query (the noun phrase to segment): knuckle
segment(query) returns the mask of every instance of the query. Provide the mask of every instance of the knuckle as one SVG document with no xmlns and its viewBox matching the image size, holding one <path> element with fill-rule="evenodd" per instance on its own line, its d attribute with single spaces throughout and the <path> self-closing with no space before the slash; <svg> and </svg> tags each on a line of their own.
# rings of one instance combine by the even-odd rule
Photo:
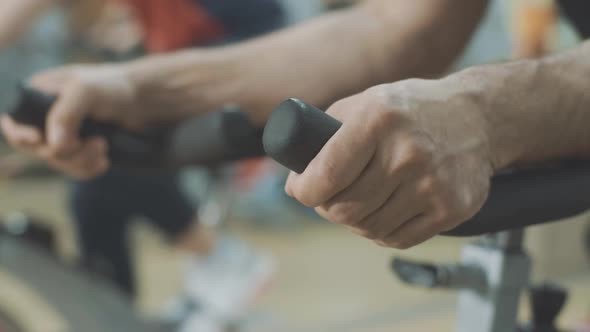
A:
<svg viewBox="0 0 590 332">
<path fill-rule="evenodd" d="M 417 183 L 416 187 L 416 191 L 419 196 L 430 196 L 436 194 L 439 188 L 438 179 L 431 175 L 429 175 L 424 177 Z"/>
<path fill-rule="evenodd" d="M 370 104 L 365 106 L 366 110 L 366 114 L 368 114 L 367 120 L 366 124 L 371 132 L 380 133 L 386 131 L 390 131 L 391 129 L 396 123 L 399 118 L 399 116 L 397 112 L 387 109 L 387 108 L 377 104 Z"/>
<path fill-rule="evenodd" d="M 385 107 L 380 107 L 376 113 L 375 120 L 376 121 L 377 121 L 379 125 L 384 127 L 385 128 L 390 129 L 392 125 L 394 125 L 400 117 L 398 113 L 394 111 L 386 109 Z"/>
<path fill-rule="evenodd" d="M 435 211 L 432 218 L 432 222 L 434 225 L 441 226 L 445 226 L 449 224 L 451 222 L 452 218 L 452 212 L 449 206 L 445 205 L 440 205 Z"/>
<path fill-rule="evenodd" d="M 319 192 L 331 191 L 335 188 L 337 188 L 340 182 L 340 179 L 338 179 L 338 171 L 339 167 L 329 160 L 325 160 L 321 162 L 316 164 L 314 168 L 314 176 L 317 180 L 317 184 L 313 187 L 317 187 Z M 321 197 L 317 197 L 320 199 Z"/>
<path fill-rule="evenodd" d="M 338 203 L 331 206 L 328 210 L 329 219 L 333 222 L 338 224 L 347 225 L 351 226 L 356 225 L 360 222 L 360 213 L 358 205 L 350 202 L 344 203 Z"/>
<path fill-rule="evenodd" d="M 393 108 L 390 102 L 390 88 L 388 84 L 378 85 L 379 86 L 372 87 L 366 90 L 361 94 L 363 106 L 364 108 L 372 111 L 371 114 L 376 116 L 376 119 L 391 120 L 396 120 L 401 113 L 394 107 Z"/>
<path fill-rule="evenodd" d="M 426 165 L 433 160 L 434 152 L 431 148 L 425 145 L 412 140 L 413 141 L 408 142 L 404 148 L 403 153 L 404 154 L 403 161 L 404 164 L 412 166 L 421 165 Z"/>
<path fill-rule="evenodd" d="M 408 172 L 415 173 L 419 172 L 422 178 L 427 177 L 432 175 L 431 164 L 433 156 L 432 152 L 415 144 L 401 144 L 399 149 L 400 153 L 393 156 L 393 164 L 392 173 L 403 173 Z"/>
</svg>

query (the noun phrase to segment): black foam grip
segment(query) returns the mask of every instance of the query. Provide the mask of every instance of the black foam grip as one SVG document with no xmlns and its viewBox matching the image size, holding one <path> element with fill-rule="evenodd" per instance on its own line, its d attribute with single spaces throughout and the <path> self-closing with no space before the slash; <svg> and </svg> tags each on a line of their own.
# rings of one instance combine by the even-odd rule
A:
<svg viewBox="0 0 590 332">
<path fill-rule="evenodd" d="M 289 169 L 301 174 L 308 165 L 332 136 L 336 133 L 341 126 L 340 122 L 316 108 L 298 99 L 288 99 L 275 109 L 268 121 L 263 134 L 263 144 L 267 155 Z"/>
<path fill-rule="evenodd" d="M 188 120 L 173 130 L 170 135 L 168 156 L 175 166 L 194 165 L 201 165 L 212 166 L 227 162 L 237 161 L 244 159 L 265 156 L 262 144 L 262 129 L 255 127 L 244 113 L 235 108 L 227 108 L 221 111 L 207 114 Z"/>
<path fill-rule="evenodd" d="M 459 227 L 445 234 L 451 236 L 472 236 L 525 227 L 557 220 L 573 216 L 590 208 L 590 161 L 572 161 L 545 168 L 507 172 L 494 177 L 490 194 L 484 206 L 479 213 Z M 273 112 L 266 126 L 263 138 L 264 147 L 269 156 L 293 171 L 302 172 L 319 151 L 336 132 L 341 124 L 336 120 L 316 108 L 296 99 L 290 99 L 282 104 Z"/>
<path fill-rule="evenodd" d="M 562 220 L 582 213 L 590 208 L 590 161 L 568 161 L 554 165 L 536 169 L 516 170 L 495 176 L 492 181 L 491 191 L 485 205 L 474 217 L 455 229 L 445 234 L 451 236 L 472 236 L 502 231 Z"/>
</svg>

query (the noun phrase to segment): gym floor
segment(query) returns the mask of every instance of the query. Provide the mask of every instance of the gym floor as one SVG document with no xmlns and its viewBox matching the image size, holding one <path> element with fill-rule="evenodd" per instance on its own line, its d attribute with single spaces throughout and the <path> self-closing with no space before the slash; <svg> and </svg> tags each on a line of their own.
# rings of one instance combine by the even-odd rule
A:
<svg viewBox="0 0 590 332">
<path fill-rule="evenodd" d="M 397 281 L 388 268 L 391 257 L 397 255 L 440 262 L 456 259 L 465 240 L 440 238 L 407 252 L 398 252 L 377 247 L 334 226 L 308 223 L 297 229 L 270 231 L 234 222 L 227 231 L 237 234 L 262 249 L 272 252 L 279 259 L 280 267 L 273 286 L 252 311 L 253 331 L 310 332 L 327 332 L 452 331 L 455 299 L 450 293 L 410 288 Z M 165 245 L 156 232 L 144 226 L 138 226 L 135 236 L 141 292 L 138 306 L 147 313 L 157 310 L 163 302 L 178 291 L 181 284 L 181 255 Z M 57 179 L 21 180 L 0 184 L 0 213 L 16 210 L 24 210 L 44 216 L 51 220 L 59 236 L 61 252 L 66 257 L 72 258 L 77 254 L 72 230 L 64 213 L 64 181 Z M 33 325 L 42 326 L 42 332 L 58 331 L 63 322 L 52 316 L 50 305 L 42 302 L 0 268 L 0 301 L 18 304 L 28 310 L 36 309 L 38 313 L 24 316 Z M 571 297 L 561 321 L 566 326 L 573 326 L 590 313 L 590 269 L 584 267 L 582 272 L 564 275 L 556 280 L 571 288 Z"/>
</svg>

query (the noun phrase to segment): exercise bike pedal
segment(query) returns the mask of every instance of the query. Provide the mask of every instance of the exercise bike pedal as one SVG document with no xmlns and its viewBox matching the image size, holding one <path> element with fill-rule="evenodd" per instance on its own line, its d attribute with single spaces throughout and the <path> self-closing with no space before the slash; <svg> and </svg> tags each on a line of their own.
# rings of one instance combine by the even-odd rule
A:
<svg viewBox="0 0 590 332">
<path fill-rule="evenodd" d="M 524 332 L 562 332 L 557 327 L 557 318 L 564 308 L 568 298 L 567 290 L 558 285 L 550 283 L 545 283 L 538 286 L 534 286 L 529 290 L 530 302 L 532 314 L 532 323 L 521 330 Z"/>
<path fill-rule="evenodd" d="M 408 284 L 425 288 L 435 288 L 441 283 L 439 269 L 437 265 L 426 263 L 420 263 L 400 258 L 395 258 L 392 262 L 392 267 L 395 273 L 399 278 L 399 279 Z"/>
</svg>

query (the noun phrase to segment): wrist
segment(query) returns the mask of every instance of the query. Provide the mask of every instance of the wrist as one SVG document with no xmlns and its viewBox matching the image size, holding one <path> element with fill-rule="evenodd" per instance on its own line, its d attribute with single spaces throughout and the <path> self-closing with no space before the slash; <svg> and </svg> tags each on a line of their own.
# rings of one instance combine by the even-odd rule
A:
<svg viewBox="0 0 590 332">
<path fill-rule="evenodd" d="M 544 161 L 564 159 L 586 158 L 590 157 L 590 133 L 586 128 L 590 120 L 590 98 L 585 87 L 590 70 L 590 66 L 584 65 L 584 55 L 574 51 L 557 56 L 538 60 L 528 60 L 495 65 L 476 67 L 453 75 L 472 91 L 475 109 L 483 117 L 484 131 L 489 143 L 491 158 L 495 171 L 508 167 Z"/>
<path fill-rule="evenodd" d="M 459 83 L 466 90 L 464 93 L 470 101 L 469 106 L 477 113 L 481 120 L 481 131 L 487 141 L 489 160 L 495 172 L 525 161 L 530 158 L 526 155 L 539 144 L 531 133 L 535 124 L 530 122 L 532 105 L 526 105 L 526 99 L 525 94 L 530 93 L 531 85 L 537 78 L 539 67 L 539 61 L 524 61 L 505 64 L 482 66 L 470 68 L 449 77 Z"/>
</svg>

